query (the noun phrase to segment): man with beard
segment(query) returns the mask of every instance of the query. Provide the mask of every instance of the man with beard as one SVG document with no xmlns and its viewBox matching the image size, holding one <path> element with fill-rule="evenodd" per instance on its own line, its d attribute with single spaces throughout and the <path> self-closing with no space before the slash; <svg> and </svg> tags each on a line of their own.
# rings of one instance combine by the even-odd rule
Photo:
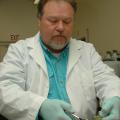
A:
<svg viewBox="0 0 120 120">
<path fill-rule="evenodd" d="M 72 39 L 72 35 L 74 16 L 77 8 L 75 0 L 41 0 L 38 4 L 38 15 L 39 31 L 34 37 L 23 40 L 11 45 L 10 46 L 7 53 L 4 58 L 2 63 L 0 65 L 0 113 L 5 116 L 10 120 L 32 120 L 36 119 L 51 120 L 72 120 L 71 116 L 73 113 L 80 117 L 80 118 L 92 120 L 96 114 L 97 108 L 97 102 L 96 98 L 99 98 L 101 107 L 101 111 L 99 113 L 100 117 L 104 120 L 120 120 L 120 79 L 115 75 L 113 70 L 103 63 L 100 56 L 96 51 L 92 44 L 81 41 L 77 41 L 76 39 Z"/>
</svg>

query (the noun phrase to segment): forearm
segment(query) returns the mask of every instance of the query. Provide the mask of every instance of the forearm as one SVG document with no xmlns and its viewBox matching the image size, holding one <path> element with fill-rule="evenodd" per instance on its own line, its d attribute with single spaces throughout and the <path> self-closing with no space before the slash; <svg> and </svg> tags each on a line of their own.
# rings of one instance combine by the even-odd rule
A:
<svg viewBox="0 0 120 120">
<path fill-rule="evenodd" d="M 39 96 L 29 91 L 25 91 L 17 85 L 15 84 L 13 84 L 6 86 L 8 84 L 0 82 L 0 112 L 4 117 L 5 115 L 8 119 L 15 120 L 17 119 L 15 118 L 19 118 L 21 120 L 33 120 L 37 117 L 36 116 L 38 113 L 40 107 L 45 98 Z"/>
</svg>

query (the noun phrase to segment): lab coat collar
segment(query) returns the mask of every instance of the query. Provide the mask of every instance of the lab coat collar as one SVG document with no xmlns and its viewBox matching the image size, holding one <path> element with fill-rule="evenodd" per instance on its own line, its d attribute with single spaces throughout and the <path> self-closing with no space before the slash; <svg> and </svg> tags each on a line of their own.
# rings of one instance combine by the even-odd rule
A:
<svg viewBox="0 0 120 120">
<path fill-rule="evenodd" d="M 31 39 L 30 42 L 29 41 L 28 46 L 30 50 L 29 54 L 42 69 L 43 69 L 47 76 L 48 76 L 46 63 L 45 60 L 43 52 L 41 46 L 39 42 L 40 33 L 38 32 L 32 39 L 31 37 L 32 41 Z"/>
<path fill-rule="evenodd" d="M 36 62 L 44 71 L 48 76 L 47 70 L 47 66 L 45 60 L 44 55 L 42 51 L 42 49 L 39 42 L 40 33 L 38 32 L 32 39 L 34 40 L 32 40 L 28 43 L 28 47 L 31 49 L 29 55 L 30 53 L 30 55 Z M 70 41 L 69 56 L 68 63 L 67 76 L 68 76 L 72 69 L 79 59 L 81 55 L 80 52 L 81 48 L 83 47 L 83 43 L 81 41 L 77 41 L 76 39 L 71 38 Z"/>
<path fill-rule="evenodd" d="M 77 62 L 81 56 L 81 52 L 80 54 L 81 50 L 82 46 L 83 48 L 83 44 L 79 39 L 79 41 L 75 39 L 72 39 L 71 37 L 70 44 L 70 49 L 69 53 L 69 57 L 68 61 L 69 59 L 68 63 L 67 76 L 68 78 L 69 74 L 74 66 Z"/>
</svg>

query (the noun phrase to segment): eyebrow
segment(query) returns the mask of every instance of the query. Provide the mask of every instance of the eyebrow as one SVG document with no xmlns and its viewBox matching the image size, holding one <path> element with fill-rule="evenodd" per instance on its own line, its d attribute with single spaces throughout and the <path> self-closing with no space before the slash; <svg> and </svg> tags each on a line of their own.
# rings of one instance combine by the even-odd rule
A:
<svg viewBox="0 0 120 120">
<path fill-rule="evenodd" d="M 46 18 L 51 19 L 61 19 L 61 17 L 57 16 L 49 16 Z M 62 20 L 72 20 L 74 18 L 70 17 L 63 17 Z"/>
</svg>

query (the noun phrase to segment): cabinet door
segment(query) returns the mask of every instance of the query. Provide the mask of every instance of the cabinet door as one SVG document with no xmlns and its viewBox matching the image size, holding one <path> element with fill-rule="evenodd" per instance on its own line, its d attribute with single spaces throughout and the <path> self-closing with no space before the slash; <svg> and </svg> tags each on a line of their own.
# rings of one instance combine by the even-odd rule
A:
<svg viewBox="0 0 120 120">
<path fill-rule="evenodd" d="M 7 51 L 8 45 L 0 45 L 0 63 L 3 59 L 3 58 Z"/>
</svg>

